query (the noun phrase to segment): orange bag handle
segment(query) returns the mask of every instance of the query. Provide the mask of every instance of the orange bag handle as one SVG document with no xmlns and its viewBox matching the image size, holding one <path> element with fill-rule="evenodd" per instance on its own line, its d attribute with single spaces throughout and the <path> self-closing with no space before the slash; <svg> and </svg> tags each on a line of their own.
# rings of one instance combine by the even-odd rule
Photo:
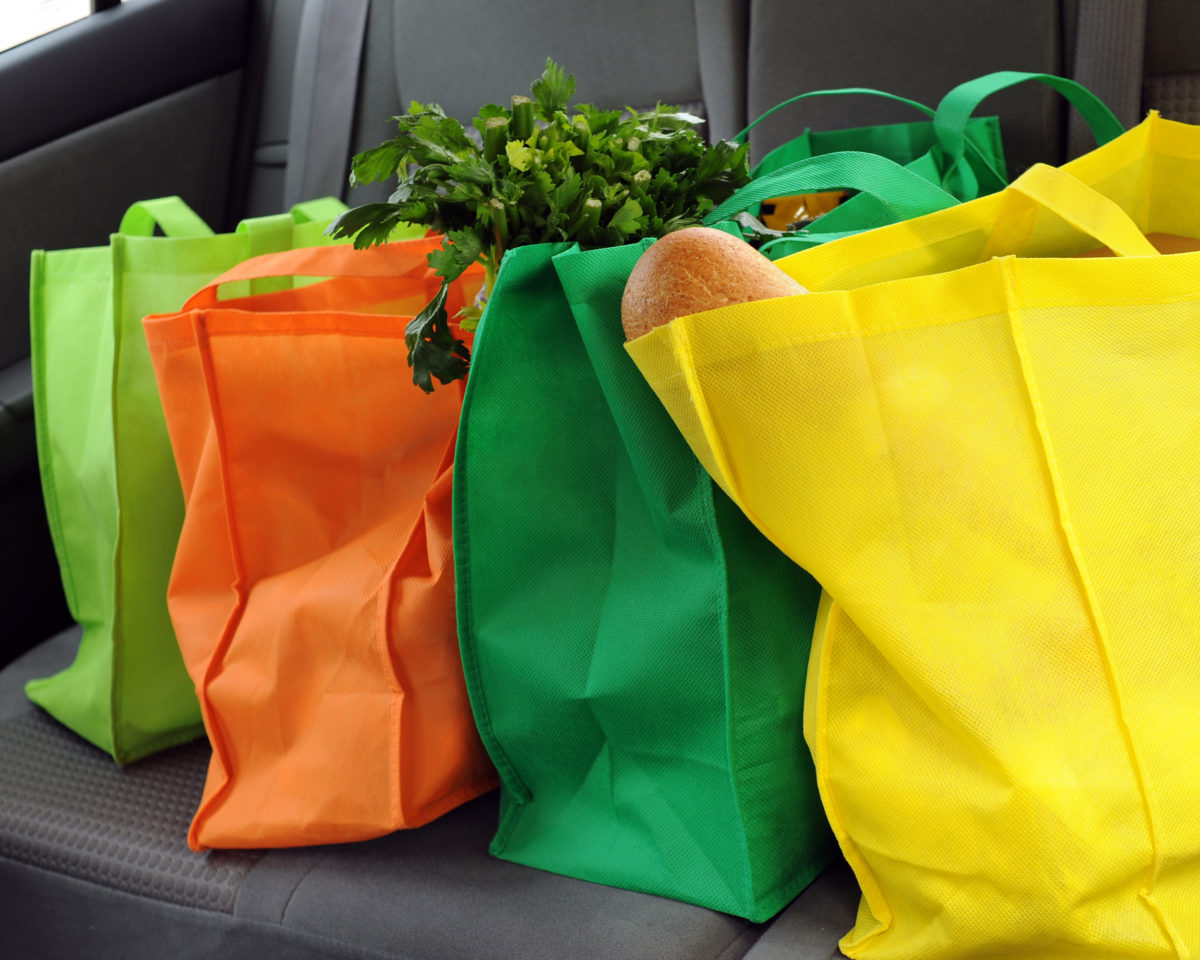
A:
<svg viewBox="0 0 1200 960">
<path fill-rule="evenodd" d="M 347 245 L 309 247 L 262 255 L 243 261 L 198 290 L 184 305 L 183 310 L 216 306 L 221 302 L 217 295 L 218 288 L 224 284 L 237 281 L 292 276 L 369 279 L 419 278 L 432 273 L 425 256 L 442 245 L 440 234 L 427 237 L 398 241 L 360 250 Z M 477 270 L 482 273 L 483 265 L 475 265 L 467 273 Z"/>
</svg>

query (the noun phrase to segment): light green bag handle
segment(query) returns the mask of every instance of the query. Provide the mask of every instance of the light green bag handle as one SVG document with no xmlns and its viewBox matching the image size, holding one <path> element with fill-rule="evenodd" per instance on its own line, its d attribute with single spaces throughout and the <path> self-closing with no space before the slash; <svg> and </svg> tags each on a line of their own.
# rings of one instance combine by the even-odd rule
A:
<svg viewBox="0 0 1200 960">
<path fill-rule="evenodd" d="M 296 224 L 319 222 L 324 223 L 330 221 L 347 210 L 347 205 L 338 198 L 331 196 L 326 196 L 295 204 L 291 209 L 291 216 Z"/>
<path fill-rule="evenodd" d="M 325 197 L 298 203 L 288 212 L 245 219 L 238 224 L 236 233 L 247 236 L 250 257 L 310 244 L 292 242 L 297 226 L 313 223 L 325 224 L 346 210 L 345 204 L 333 197 Z"/>
<path fill-rule="evenodd" d="M 169 196 L 150 200 L 136 202 L 127 209 L 118 228 L 118 233 L 128 236 L 153 237 L 156 227 L 161 228 L 166 237 L 208 237 L 215 233 L 179 196 Z"/>
<path fill-rule="evenodd" d="M 870 195 L 887 207 L 897 220 L 907 219 L 955 205 L 959 201 L 943 189 L 891 160 L 876 154 L 857 151 L 842 151 L 816 156 L 787 165 L 752 181 L 716 207 L 704 218 L 703 224 L 712 226 L 743 211 L 755 203 L 777 196 L 837 189 L 851 189 Z"/>
<path fill-rule="evenodd" d="M 245 236 L 248 247 L 247 259 L 270 253 L 331 242 L 323 237 L 324 228 L 334 218 L 346 210 L 346 205 L 335 197 L 324 197 L 298 203 L 288 212 L 245 219 L 238 223 L 235 233 Z M 250 280 L 249 292 L 254 294 L 278 291 L 293 286 L 289 278 L 272 278 Z"/>
<path fill-rule="evenodd" d="M 1105 103 L 1085 87 L 1069 79 L 1049 74 L 1014 71 L 998 71 L 960 84 L 945 95 L 936 110 L 933 121 L 935 133 L 946 157 L 947 169 L 944 181 L 953 192 L 965 199 L 972 199 L 980 195 L 979 179 L 968 164 L 962 162 L 967 144 L 965 133 L 967 123 L 980 103 L 990 95 L 1028 81 L 1041 82 L 1063 95 L 1077 110 L 1096 138 L 1097 146 L 1105 143 L 1125 132 L 1125 128 Z M 1001 187 L 1007 182 L 1006 177 L 980 158 Z"/>
<path fill-rule="evenodd" d="M 291 213 L 281 213 L 245 219 L 239 222 L 235 232 L 246 238 L 247 250 L 247 257 L 254 257 L 262 254 L 290 248 L 292 239 L 293 229 L 296 222 Z"/>
</svg>

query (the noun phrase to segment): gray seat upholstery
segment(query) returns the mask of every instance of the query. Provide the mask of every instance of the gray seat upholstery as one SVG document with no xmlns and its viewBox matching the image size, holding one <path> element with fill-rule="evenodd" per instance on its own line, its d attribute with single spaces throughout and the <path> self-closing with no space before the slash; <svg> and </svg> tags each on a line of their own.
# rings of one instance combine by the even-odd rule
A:
<svg viewBox="0 0 1200 960">
<path fill-rule="evenodd" d="M 932 107 L 956 84 L 991 71 L 1006 69 L 1064 74 L 1064 27 L 1059 3 L 1046 0 L 1010 0 L 1004 3 L 925 0 L 919 5 L 893 3 L 888 0 L 844 0 L 836 4 L 806 4 L 803 16 L 797 16 L 795 6 L 764 0 L 750 3 L 747 109 L 751 119 L 790 96 L 811 90 L 851 86 L 874 88 L 913 99 Z M 1011 167 L 1017 171 L 1035 160 L 1058 162 L 1066 111 L 1060 98 L 1043 88 L 1028 86 L 990 98 L 983 112 L 999 114 L 1004 120 L 1004 141 Z M 763 122 L 752 134 L 756 157 L 809 126 L 820 130 L 923 119 L 913 109 L 877 98 L 856 96 L 812 99 L 798 103 Z"/>
<path fill-rule="evenodd" d="M 1158 108 L 1167 118 L 1189 123 L 1200 123 L 1200 56 L 1195 39 L 1200 33 L 1200 5 L 1188 0 L 1151 0 L 1148 5 L 1142 99 L 1143 109 Z"/>
<path fill-rule="evenodd" d="M 543 0 L 484 6 L 473 0 L 441 0 L 433 17 L 427 4 L 406 0 L 371 0 L 357 98 L 353 108 L 352 153 L 386 140 L 394 131 L 389 118 L 405 111 L 412 101 L 438 103 L 449 114 L 467 123 L 484 103 L 527 91 L 551 56 L 577 79 L 577 99 L 609 107 L 647 107 L 659 101 L 698 108 L 708 120 L 707 134 L 714 139 L 733 135 L 745 124 L 745 0 L 618 0 L 582 5 Z M 303 139 L 309 106 L 291 98 L 292 91 L 311 89 L 312 57 L 295 55 L 302 28 L 304 0 L 265 0 L 263 8 L 270 29 L 247 206 L 250 215 L 272 212 L 301 197 L 286 197 L 286 184 L 299 178 L 288 166 L 305 160 L 294 139 Z M 387 197 L 387 185 L 354 189 L 343 183 L 337 194 L 353 204 Z"/>
<path fill-rule="evenodd" d="M 487 854 L 498 816 L 497 794 L 482 797 L 421 828 L 358 844 L 290 850 L 193 853 L 185 845 L 187 823 L 202 791 L 209 750 L 202 740 L 122 768 L 26 702 L 21 685 L 70 661 L 79 635 L 73 629 L 35 648 L 0 674 L 0 881 L 0 928 L 19 955 L 114 957 L 163 956 L 486 958 L 736 958 L 772 948 L 762 925 L 675 901 L 579 881 L 502 861 Z M 743 126 L 744 24 L 739 3 L 678 0 L 651 5 L 629 0 L 579 8 L 540 0 L 516 5 L 503 18 L 479 17 L 477 4 L 448 0 L 438 8 L 437 43 L 430 42 L 428 5 L 376 0 L 371 5 L 352 129 L 353 151 L 373 145 L 390 135 L 388 120 L 413 100 L 433 100 L 464 120 L 498 93 L 525 92 L 551 54 L 578 78 L 577 98 L 615 106 L 676 102 L 708 116 L 714 136 L 727 136 Z M 265 29 L 255 137 L 245 186 L 247 216 L 283 208 L 303 153 L 305 104 L 294 99 L 315 67 L 299 42 L 305 25 L 302 0 L 265 0 L 259 7 Z M 853 918 L 858 888 L 845 869 L 833 872 L 792 908 L 794 921 L 816 945 L 814 956 L 828 956 Z M 487 50 L 488 70 L 447 72 L 446 51 Z M 370 191 L 351 191 L 343 182 L 339 193 L 350 202 L 365 202 Z"/>
<path fill-rule="evenodd" d="M 425 827 L 358 844 L 286 850 L 191 853 L 185 846 L 186 828 L 203 786 L 209 751 L 201 740 L 122 769 L 29 704 L 22 685 L 68 663 L 79 635 L 72 629 L 34 647 L 0 673 L 0 955 L 15 957 L 403 958 L 407 960 L 533 960 L 537 958 L 816 960 L 837 956 L 836 941 L 853 923 L 858 898 L 855 880 L 843 863 L 831 868 L 771 923 L 760 925 L 674 901 L 569 879 L 492 858 L 486 853 L 497 819 L 497 795 L 483 796 Z M 1065 73 L 1075 60 L 1073 28 L 1078 0 L 933 1 L 914 6 L 871 0 L 799 5 L 778 0 L 617 0 L 580 6 L 549 0 L 483 4 L 469 0 L 372 0 L 351 124 L 351 149 L 362 150 L 390 136 L 389 118 L 414 101 L 432 100 L 466 121 L 483 102 L 525 90 L 550 55 L 578 77 L 578 98 L 616 107 L 674 101 L 704 112 L 711 137 L 728 137 L 764 110 L 793 94 L 818 87 L 873 86 L 933 104 L 953 83 L 998 68 Z M 315 66 L 298 52 L 306 0 L 254 0 L 259 27 L 232 171 L 212 162 L 198 179 L 214 226 L 221 199 L 208 194 L 228 178 L 230 218 L 277 212 L 296 178 L 306 103 L 296 96 Z M 1151 0 L 1141 103 L 1177 119 L 1200 122 L 1200 56 L 1191 40 L 1200 26 L 1200 7 L 1185 0 Z M 1011 169 L 1064 155 L 1066 107 L 1049 92 L 1030 86 L 993 98 L 987 110 L 1003 117 Z M 753 135 L 756 156 L 800 130 L 915 119 L 904 107 L 862 98 L 808 102 L 765 123 Z M 150 121 L 174 99 L 192 103 L 201 138 L 234 136 L 225 122 L 242 78 L 221 74 L 139 110 Z M 22 450 L 32 450 L 27 364 L 12 337 L 0 344 L 0 433 L 22 431 Z M 17 542 L 33 538 L 36 474 L 26 460 L 0 466 L 0 521 Z M 39 157 L 0 158 L 0 185 L 20 210 L 38 203 Z M 82 149 L 106 150 L 128 134 L 124 118 L 75 134 Z M 387 185 L 351 190 L 343 180 L 333 190 L 353 204 L 385 196 Z M 4 576 L 14 576 L 29 557 L 10 549 Z M 60 248 L 77 242 L 65 235 L 35 241 Z M 121 211 L 96 216 L 111 225 Z"/>
<path fill-rule="evenodd" d="M 0 673 L 0 940 L 11 947 L 5 956 L 146 957 L 400 957 L 424 960 L 570 958 L 673 960 L 770 956 L 777 937 L 760 940 L 765 926 L 675 901 L 574 880 L 492 858 L 486 852 L 499 815 L 494 791 L 421 828 L 363 843 L 287 850 L 190 852 L 185 843 L 187 825 L 202 790 L 210 750 L 202 740 L 178 747 L 123 769 L 27 702 L 23 682 L 65 665 L 73 655 L 79 632 L 73 629 L 36 648 Z M 853 878 L 843 869 L 830 872 L 793 906 L 795 934 L 784 938 L 792 957 L 827 957 L 852 920 L 857 897 Z M 816 952 L 794 952 L 805 937 Z"/>
</svg>

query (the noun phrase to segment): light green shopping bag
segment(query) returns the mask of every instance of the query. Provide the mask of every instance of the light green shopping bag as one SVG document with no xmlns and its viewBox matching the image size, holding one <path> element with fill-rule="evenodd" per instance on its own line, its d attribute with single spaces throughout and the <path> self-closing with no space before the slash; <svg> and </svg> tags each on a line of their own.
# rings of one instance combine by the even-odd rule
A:
<svg viewBox="0 0 1200 960">
<path fill-rule="evenodd" d="M 133 204 L 107 246 L 59 251 L 33 251 L 31 267 L 31 338 L 38 453 L 46 509 L 69 609 L 84 631 L 75 661 L 62 672 L 27 684 L 27 696 L 59 720 L 124 764 L 203 733 L 197 700 L 177 647 L 166 605 L 166 589 L 183 516 L 182 496 L 141 322 L 145 315 L 177 310 L 194 291 L 241 261 L 261 253 L 324 243 L 323 228 L 345 207 L 335 199 L 311 201 L 283 214 L 244 221 L 234 233 L 216 235 L 180 198 L 170 197 Z"/>
</svg>

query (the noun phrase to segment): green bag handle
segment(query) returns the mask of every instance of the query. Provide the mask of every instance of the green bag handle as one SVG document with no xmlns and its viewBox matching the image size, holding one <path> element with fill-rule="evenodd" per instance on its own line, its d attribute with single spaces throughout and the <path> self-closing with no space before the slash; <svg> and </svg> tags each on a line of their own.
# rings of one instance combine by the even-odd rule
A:
<svg viewBox="0 0 1200 960">
<path fill-rule="evenodd" d="M 1060 93 L 1076 108 L 1096 138 L 1097 146 L 1105 143 L 1125 132 L 1124 126 L 1102 100 L 1085 87 L 1070 79 L 1050 74 L 1015 71 L 997 71 L 960 84 L 945 95 L 935 111 L 933 122 L 935 133 L 944 152 L 947 166 L 944 181 L 953 192 L 965 199 L 973 199 L 979 195 L 978 177 L 968 164 L 962 162 L 966 147 L 965 129 L 968 121 L 980 103 L 990 95 L 1028 81 L 1038 81 Z M 1003 184 L 1008 179 L 980 158 L 990 172 Z"/>
<path fill-rule="evenodd" d="M 799 94 L 788 99 L 767 110 L 732 138 L 734 143 L 741 144 L 755 127 L 765 119 L 783 108 L 801 100 L 820 96 L 843 95 L 868 95 L 881 97 L 908 105 L 931 118 L 936 114 L 933 109 L 917 101 L 883 91 L 871 88 L 848 87 L 817 90 Z"/>
<path fill-rule="evenodd" d="M 936 111 L 921 102 L 874 88 L 846 87 L 812 91 L 794 96 L 767 110 L 731 139 L 736 143 L 741 144 L 756 125 L 779 110 L 798 101 L 819 96 L 856 95 L 876 96 L 909 106 L 931 119 L 935 117 Z M 964 152 L 968 152 L 973 161 L 977 161 L 992 173 L 994 169 L 975 143 L 966 137 L 965 128 L 969 115 L 963 121 L 963 132 Z M 928 152 L 921 168 L 927 179 L 942 185 L 941 164 Z M 998 185 L 1007 184 L 1007 178 L 1001 178 Z"/>
<path fill-rule="evenodd" d="M 214 231 L 177 195 L 133 203 L 124 213 L 117 232 L 125 236 L 150 237 L 154 235 L 156 227 L 161 229 L 166 237 L 203 237 L 212 236 Z"/>
<path fill-rule="evenodd" d="M 249 258 L 291 249 L 296 245 L 294 241 L 295 227 L 302 224 L 328 222 L 346 210 L 346 205 L 332 196 L 305 201 L 294 205 L 289 212 L 244 219 L 237 226 L 236 233 L 246 237 Z M 251 293 L 265 293 L 289 288 L 291 284 L 288 278 L 267 278 L 252 280 L 249 287 Z"/>
<path fill-rule="evenodd" d="M 893 161 L 876 154 L 858 151 L 842 151 L 815 156 L 789 164 L 752 181 L 716 207 L 702 220 L 705 225 L 712 226 L 745 210 L 754 204 L 777 196 L 840 189 L 852 189 L 872 196 L 890 210 L 897 220 L 904 220 L 956 205 L 959 201 L 945 190 Z"/>
<path fill-rule="evenodd" d="M 151 237 L 158 227 L 166 237 L 210 237 L 215 232 L 177 195 L 133 203 L 124 213 L 117 232 L 128 236 Z M 248 219 L 239 224 L 236 232 L 251 234 L 251 249 L 257 246 L 253 239 L 277 235 L 284 230 L 290 231 L 293 224 L 329 221 L 346 210 L 346 204 L 334 197 L 323 197 L 295 204 L 289 213 Z M 268 250 L 283 249 L 272 245 Z"/>
<path fill-rule="evenodd" d="M 291 216 L 296 224 L 330 221 L 347 210 L 347 205 L 338 198 L 331 196 L 326 196 L 295 204 L 291 209 Z"/>
<path fill-rule="evenodd" d="M 290 249 L 293 245 L 292 239 L 294 227 L 301 224 L 328 221 L 344 212 L 347 207 L 335 197 L 325 197 L 306 201 L 294 205 L 289 212 L 244 219 L 237 225 L 236 232 L 248 237 L 250 256 Z"/>
<path fill-rule="evenodd" d="M 294 205 L 289 212 L 244 219 L 238 225 L 235 232 L 249 236 L 252 255 L 288 249 L 292 246 L 291 237 L 294 226 L 309 223 L 325 223 L 345 212 L 347 208 L 342 201 L 334 197 L 323 197 L 302 202 Z"/>
<path fill-rule="evenodd" d="M 290 248 L 295 220 L 290 212 L 261 216 L 239 221 L 235 233 L 247 237 L 248 256 L 253 257 L 267 253 Z"/>
</svg>

